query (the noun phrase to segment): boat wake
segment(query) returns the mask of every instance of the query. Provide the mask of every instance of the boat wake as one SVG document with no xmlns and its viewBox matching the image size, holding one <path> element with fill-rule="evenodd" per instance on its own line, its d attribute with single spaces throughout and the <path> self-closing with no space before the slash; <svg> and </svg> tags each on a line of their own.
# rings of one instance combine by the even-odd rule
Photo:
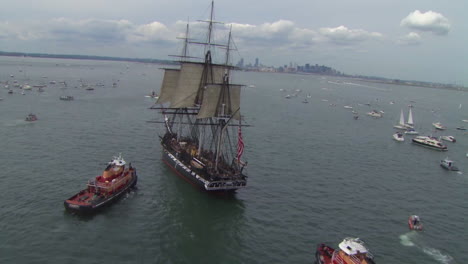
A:
<svg viewBox="0 0 468 264">
<path fill-rule="evenodd" d="M 432 258 L 440 263 L 444 264 L 448 264 L 452 263 L 453 259 L 450 255 L 446 254 L 443 254 L 440 250 L 433 248 L 417 244 L 417 237 L 418 233 L 416 231 L 413 231 L 406 233 L 399 236 L 400 240 L 400 243 L 405 246 L 409 246 L 413 247 L 414 246 Z"/>
<path fill-rule="evenodd" d="M 412 235 L 417 233 L 415 232 L 408 232 L 408 233 L 401 235 L 400 236 L 400 243 L 405 246 L 415 246 L 415 244 L 411 241 L 411 237 L 415 235 Z"/>
<path fill-rule="evenodd" d="M 424 253 L 425 253 L 430 256 L 434 259 L 441 263 L 446 264 L 452 263 L 453 259 L 450 255 L 445 255 L 441 252 L 438 250 L 433 248 L 429 248 L 423 247 L 422 249 Z"/>
</svg>

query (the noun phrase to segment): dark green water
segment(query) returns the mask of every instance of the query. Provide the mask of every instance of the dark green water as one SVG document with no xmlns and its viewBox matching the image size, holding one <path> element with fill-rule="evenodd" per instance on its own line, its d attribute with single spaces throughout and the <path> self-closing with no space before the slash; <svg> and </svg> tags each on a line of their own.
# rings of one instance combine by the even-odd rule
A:
<svg viewBox="0 0 468 264">
<path fill-rule="evenodd" d="M 149 109 L 153 102 L 144 96 L 154 89 L 158 91 L 162 76 L 161 66 L 129 63 L 0 57 L 0 137 L 1 157 L 4 167 L 1 173 L 0 246 L 0 263 L 314 263 L 315 244 L 323 242 L 335 246 L 346 236 L 356 236 L 366 241 L 379 263 L 464 263 L 468 235 L 467 174 L 468 135 L 454 129 L 468 116 L 467 93 L 434 89 L 374 84 L 314 76 L 250 73 L 236 73 L 237 81 L 256 86 L 243 88 L 242 113 L 251 127 L 244 129 L 245 158 L 248 162 L 249 187 L 232 197 L 211 196 L 196 189 L 170 171 L 162 162 L 157 132 L 163 128 L 146 121 L 157 118 L 157 112 Z M 137 168 L 139 177 L 138 188 L 110 207 L 93 217 L 80 217 L 63 211 L 63 200 L 84 188 L 87 180 L 101 173 L 105 162 L 119 153 Z M 458 142 L 448 144 L 450 151 L 443 153 L 412 145 L 409 137 L 402 143 L 392 140 L 393 127 L 398 121 L 401 108 L 406 114 L 411 100 L 415 100 L 413 112 L 417 130 L 426 135 L 454 135 Z M 11 96 L 3 86 L 6 80 L 32 84 L 48 83 L 43 94 L 35 88 L 22 96 L 18 87 Z M 406 221 L 410 214 L 419 214 L 425 226 L 424 232 L 409 232 Z M 451 173 L 440 169 L 438 161 L 448 156 L 456 162 L 463 173 Z M 364 114 L 374 108 L 385 111 L 384 118 L 374 119 Z M 88 84 L 103 84 L 91 92 L 79 87 L 79 79 Z M 430 123 L 441 121 L 449 129 L 444 132 L 435 132 Z M 30 124 L 22 120 L 30 112 L 37 113 L 39 121 Z M 350 105 L 361 115 L 357 121 L 343 105 Z M 297 89 L 303 90 L 297 98 L 285 99 L 285 95 Z M 75 101 L 59 101 L 60 95 L 74 95 Z M 312 97 L 307 104 L 300 103 L 309 92 Z M 58 81 L 67 81 L 68 89 L 62 89 Z M 118 81 L 118 86 L 112 89 L 112 83 Z"/>
</svg>

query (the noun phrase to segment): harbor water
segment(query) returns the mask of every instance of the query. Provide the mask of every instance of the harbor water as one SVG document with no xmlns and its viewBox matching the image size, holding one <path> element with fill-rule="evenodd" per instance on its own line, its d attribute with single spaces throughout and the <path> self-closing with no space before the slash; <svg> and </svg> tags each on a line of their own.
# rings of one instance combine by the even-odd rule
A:
<svg viewBox="0 0 468 264">
<path fill-rule="evenodd" d="M 162 120 L 156 110 L 149 110 L 155 100 L 147 97 L 154 89 L 158 94 L 163 72 L 160 65 L 123 62 L 0 57 L 0 158 L 4 168 L 1 172 L 0 263 L 313 263 L 316 245 L 324 242 L 335 248 L 344 237 L 358 237 L 366 242 L 378 263 L 464 263 L 467 240 L 468 134 L 455 127 L 468 125 L 460 120 L 468 119 L 468 97 L 466 92 L 449 90 L 382 84 L 328 76 L 235 72 L 234 82 L 246 84 L 242 91 L 241 112 L 248 127 L 242 130 L 245 147 L 243 158 L 247 163 L 248 187 L 231 196 L 215 196 L 202 192 L 176 175 L 162 162 L 159 137 L 164 131 L 162 125 L 147 121 Z M 136 189 L 111 206 L 93 216 L 74 215 L 64 210 L 63 201 L 85 187 L 88 180 L 100 174 L 109 160 L 119 153 L 136 168 L 139 177 Z M 446 142 L 449 151 L 441 152 L 414 145 L 407 134 L 403 143 L 391 139 L 402 108 L 407 118 L 410 103 L 416 128 L 422 135 L 453 135 L 457 143 Z M 413 214 L 419 215 L 424 225 L 424 232 L 408 231 L 407 218 Z M 450 172 L 442 169 L 438 162 L 447 157 L 455 161 L 461 172 Z M 374 109 L 384 112 L 383 117 L 376 119 L 365 114 Z M 28 123 L 23 119 L 31 112 L 37 115 L 38 121 Z M 435 131 L 432 122 L 440 122 L 448 128 L 444 131 Z M 22 95 L 19 86 L 27 83 L 33 87 Z M 63 95 L 73 95 L 74 101 L 58 100 Z M 42 93 L 33 85 L 47 85 Z M 355 111 L 359 117 L 356 121 L 351 111 Z M 5 85 L 14 92 L 9 95 Z M 301 102 L 309 95 L 308 103 Z"/>
</svg>

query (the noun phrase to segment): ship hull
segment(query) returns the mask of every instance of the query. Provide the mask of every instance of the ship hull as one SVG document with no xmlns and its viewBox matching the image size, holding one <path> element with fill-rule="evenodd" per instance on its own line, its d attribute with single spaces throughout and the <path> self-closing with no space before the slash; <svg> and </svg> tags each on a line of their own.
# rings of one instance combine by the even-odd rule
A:
<svg viewBox="0 0 468 264">
<path fill-rule="evenodd" d="M 77 197 L 84 194 L 87 194 L 87 189 L 81 191 L 68 199 L 64 201 L 64 207 L 69 211 L 70 211 L 82 214 L 90 214 L 95 213 L 119 200 L 121 197 L 131 189 L 134 188 L 137 182 L 137 178 L 136 172 L 133 176 L 131 181 L 121 190 L 111 196 L 96 200 L 94 202 L 85 204 L 77 202 Z M 90 196 L 94 194 L 89 193 Z"/>
<path fill-rule="evenodd" d="M 449 150 L 445 147 L 437 147 L 423 143 L 418 141 L 414 139 L 412 139 L 412 142 L 417 145 L 431 149 L 441 151 L 446 151 Z"/>
<path fill-rule="evenodd" d="M 179 176 L 188 182 L 204 191 L 215 193 L 233 193 L 238 189 L 246 187 L 246 180 L 209 180 L 204 178 L 195 170 L 189 165 L 183 163 L 172 153 L 166 149 L 165 149 L 163 144 L 163 150 L 162 159 L 165 164 L 170 168 Z"/>
</svg>

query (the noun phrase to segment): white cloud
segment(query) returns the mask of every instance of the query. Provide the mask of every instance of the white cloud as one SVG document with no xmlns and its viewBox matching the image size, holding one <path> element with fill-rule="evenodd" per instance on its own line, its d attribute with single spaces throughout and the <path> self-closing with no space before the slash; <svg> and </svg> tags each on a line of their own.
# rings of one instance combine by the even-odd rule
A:
<svg viewBox="0 0 468 264">
<path fill-rule="evenodd" d="M 360 29 L 349 29 L 342 25 L 335 28 L 321 28 L 319 32 L 323 36 L 333 43 L 340 45 L 348 45 L 369 40 L 382 38 L 383 34 L 376 32 L 370 32 Z"/>
<path fill-rule="evenodd" d="M 421 37 L 418 33 L 412 32 L 409 33 L 403 37 L 400 38 L 397 42 L 397 44 L 404 45 L 417 45 L 421 43 Z"/>
<path fill-rule="evenodd" d="M 136 27 L 128 36 L 128 40 L 135 42 L 147 41 L 151 42 L 156 41 L 173 41 L 176 35 L 170 31 L 164 24 L 157 22 L 152 22 L 152 23 L 141 25 Z"/>
<path fill-rule="evenodd" d="M 449 20 L 442 15 L 442 14 L 431 11 L 426 12 L 422 13 L 418 10 L 416 10 L 403 19 L 400 24 L 402 26 L 408 27 L 408 28 L 421 31 L 430 32 L 437 35 L 446 35 L 450 30 L 450 25 Z"/>
</svg>

